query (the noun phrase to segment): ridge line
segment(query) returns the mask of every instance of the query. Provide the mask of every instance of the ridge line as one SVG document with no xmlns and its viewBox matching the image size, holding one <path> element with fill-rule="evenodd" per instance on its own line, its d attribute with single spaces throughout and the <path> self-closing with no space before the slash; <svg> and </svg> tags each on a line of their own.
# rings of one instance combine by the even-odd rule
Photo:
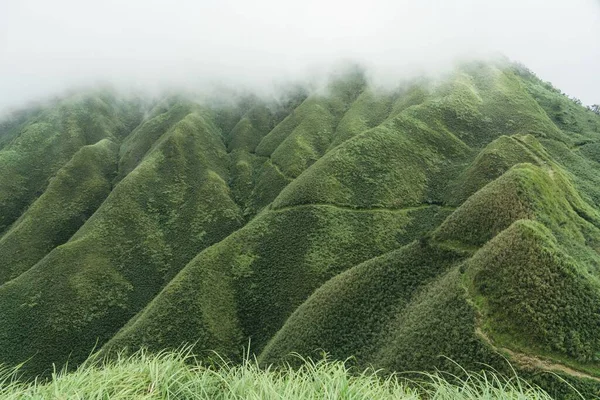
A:
<svg viewBox="0 0 600 400">
<path fill-rule="evenodd" d="M 305 204 L 297 204 L 276 208 L 269 209 L 268 211 L 274 212 L 285 211 L 296 208 L 316 206 L 317 207 L 327 207 L 350 211 L 361 212 L 395 212 L 412 211 L 429 208 L 437 208 L 445 210 L 455 210 L 457 207 L 429 204 L 423 203 L 419 205 L 399 208 L 379 207 L 362 208 L 328 203 L 307 203 Z"/>
</svg>

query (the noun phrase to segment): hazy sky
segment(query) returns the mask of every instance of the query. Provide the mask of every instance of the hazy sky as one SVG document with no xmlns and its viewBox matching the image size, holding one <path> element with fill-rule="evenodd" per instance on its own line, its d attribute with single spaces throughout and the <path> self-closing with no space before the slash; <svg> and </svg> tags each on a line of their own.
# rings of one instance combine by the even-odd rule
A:
<svg viewBox="0 0 600 400">
<path fill-rule="evenodd" d="M 399 79 L 419 69 L 436 72 L 447 69 L 457 57 L 478 57 L 500 53 L 525 64 L 539 76 L 587 104 L 600 103 L 600 0 L 367 0 L 304 0 L 291 2 L 283 0 L 161 0 L 0 0 L 0 110 L 45 96 L 58 94 L 68 88 L 102 81 L 122 86 L 157 88 L 179 86 L 195 89 L 212 82 L 244 84 L 261 91 L 282 81 L 320 71 L 342 59 L 351 59 L 366 63 L 385 79 Z"/>
</svg>

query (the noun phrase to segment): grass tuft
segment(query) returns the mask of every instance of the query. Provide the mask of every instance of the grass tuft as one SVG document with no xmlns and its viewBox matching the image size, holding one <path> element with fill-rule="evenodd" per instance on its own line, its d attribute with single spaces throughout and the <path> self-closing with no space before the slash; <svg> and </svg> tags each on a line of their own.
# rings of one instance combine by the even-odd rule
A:
<svg viewBox="0 0 600 400">
<path fill-rule="evenodd" d="M 468 373 L 465 378 L 458 378 L 447 374 L 435 373 L 422 373 L 418 379 L 407 380 L 400 375 L 391 375 L 384 379 L 373 369 L 355 371 L 342 361 L 301 359 L 299 367 L 260 368 L 256 361 L 247 356 L 243 364 L 235 364 L 222 359 L 215 365 L 198 364 L 189 351 L 184 348 L 174 352 L 163 352 L 155 354 L 142 350 L 130 356 L 120 355 L 108 362 L 93 357 L 75 372 L 57 371 L 46 381 L 20 382 L 18 378 L 18 368 L 0 370 L 0 398 L 7 399 L 234 399 L 400 399 L 406 400 L 433 399 L 439 400 L 512 399 L 552 399 L 547 393 L 517 377 L 507 378 L 492 372 Z"/>
</svg>

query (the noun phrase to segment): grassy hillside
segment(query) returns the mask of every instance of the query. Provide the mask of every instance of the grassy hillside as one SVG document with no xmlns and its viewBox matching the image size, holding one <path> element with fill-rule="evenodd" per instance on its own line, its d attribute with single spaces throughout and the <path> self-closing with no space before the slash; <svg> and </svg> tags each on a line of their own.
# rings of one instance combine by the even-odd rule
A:
<svg viewBox="0 0 600 400">
<path fill-rule="evenodd" d="M 66 242 L 96 210 L 109 194 L 112 188 L 111 182 L 116 170 L 118 146 L 109 139 L 104 139 L 94 144 L 84 146 L 78 150 L 70 161 L 64 165 L 50 181 L 47 188 L 0 239 L 0 284 L 16 277 L 30 268 L 54 248 Z"/>
<path fill-rule="evenodd" d="M 196 112 L 186 116 L 165 133 L 159 142 L 136 168 L 117 184 L 101 206 L 67 243 L 58 246 L 25 273 L 0 287 L 0 307 L 3 320 L 0 330 L 4 339 L 0 357 L 5 362 L 15 363 L 30 356 L 33 351 L 42 362 L 26 365 L 36 372 L 41 372 L 54 362 L 72 358 L 74 362 L 83 361 L 97 341 L 104 342 L 149 302 L 160 289 L 201 249 L 220 240 L 240 226 L 242 220 L 240 210 L 230 197 L 226 152 L 218 132 L 208 117 Z"/>
<path fill-rule="evenodd" d="M 360 360 L 368 358 L 377 347 L 379 339 L 386 334 L 383 330 L 396 312 L 409 304 L 412 298 L 436 278 L 440 274 L 456 265 L 465 258 L 464 252 L 432 246 L 425 241 L 416 241 L 403 247 L 367 261 L 335 277 L 323 285 L 303 304 L 296 310 L 283 327 L 269 343 L 261 355 L 260 361 L 264 363 L 276 362 L 281 359 L 290 358 L 292 351 L 314 356 L 324 351 L 336 358 L 343 359 L 351 354 Z"/>
<path fill-rule="evenodd" d="M 262 369 L 253 362 L 247 360 L 241 365 L 222 364 L 218 367 L 195 364 L 189 354 L 163 352 L 157 355 L 152 355 L 142 352 L 127 358 L 121 358 L 104 365 L 90 362 L 74 373 L 59 372 L 53 375 L 51 381 L 26 384 L 14 380 L 14 375 L 7 371 L 0 375 L 0 397 L 8 399 L 61 399 L 65 398 L 156 399 L 180 398 L 189 399 L 264 399 L 268 398 L 305 399 L 385 399 L 411 400 L 430 399 L 474 400 L 493 399 L 537 400 L 552 399 L 549 395 L 537 386 L 533 386 L 517 377 L 507 379 L 493 373 L 471 374 L 463 380 L 453 380 L 448 376 L 436 374 L 423 375 L 417 380 L 395 379 L 382 379 L 373 370 L 355 371 L 342 362 L 302 360 L 300 368 Z"/>
<path fill-rule="evenodd" d="M 208 355 L 212 349 L 233 358 L 239 358 L 249 336 L 253 350 L 259 351 L 270 337 L 280 328 L 291 313 L 321 284 L 342 271 L 369 258 L 385 253 L 423 234 L 447 215 L 448 211 L 435 206 L 396 211 L 378 210 L 351 210 L 329 206 L 301 206 L 283 210 L 266 212 L 226 239 L 202 252 L 157 296 L 149 307 L 110 341 L 107 346 L 119 349 L 123 347 L 176 348 L 182 343 L 197 342 L 195 351 Z"/>
<path fill-rule="evenodd" d="M 77 366 L 95 348 L 108 355 L 145 348 L 156 351 L 188 344 L 200 360 L 212 359 L 215 350 L 237 362 L 242 360 L 244 345 L 264 364 L 288 362 L 293 351 L 312 358 L 324 350 L 337 360 L 351 357 L 358 367 L 372 366 L 386 372 L 413 370 L 464 372 L 446 357 L 473 371 L 487 366 L 509 374 L 505 357 L 525 376 L 560 397 L 569 397 L 558 379 L 542 372 L 555 371 L 590 397 L 600 392 L 600 117 L 573 101 L 520 65 L 472 62 L 461 66 L 437 81 L 420 78 L 383 92 L 370 86 L 362 70 L 351 66 L 316 91 L 292 88 L 275 101 L 247 95 L 232 101 L 194 101 L 182 95 L 155 100 L 127 99 L 105 92 L 85 93 L 17 113 L 0 123 L 0 363 L 14 365 L 27 361 L 22 370 L 28 377 L 50 372 L 53 364 Z"/>
<path fill-rule="evenodd" d="M 5 231 L 46 188 L 51 177 L 55 175 L 62 166 L 67 163 L 82 146 L 93 144 L 105 138 L 115 139 L 128 132 L 140 118 L 139 111 L 133 106 L 116 99 L 112 95 L 100 93 L 94 97 L 76 96 L 64 100 L 47 109 L 36 112 L 29 118 L 15 125 L 5 127 L 0 133 L 0 137 L 7 141 L 0 150 L 0 223 L 0 232 Z"/>
</svg>

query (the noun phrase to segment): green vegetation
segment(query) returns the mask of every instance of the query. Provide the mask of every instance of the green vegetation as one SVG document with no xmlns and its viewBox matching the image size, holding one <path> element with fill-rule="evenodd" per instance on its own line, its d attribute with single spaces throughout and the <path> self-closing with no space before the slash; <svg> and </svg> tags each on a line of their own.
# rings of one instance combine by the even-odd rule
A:
<svg viewBox="0 0 600 400">
<path fill-rule="evenodd" d="M 513 166 L 520 163 L 531 163 L 537 165 L 544 163 L 542 156 L 536 152 L 536 148 L 540 144 L 534 137 L 530 135 L 523 137 L 518 135 L 512 136 L 507 136 L 503 135 L 490 143 L 480 152 L 472 163 L 458 177 L 452 188 L 449 203 L 458 205 L 461 204 L 480 189 L 489 183 L 500 177 Z"/>
<path fill-rule="evenodd" d="M 7 142 L 0 150 L 0 225 L 0 232 L 6 230 L 45 189 L 50 178 L 54 176 L 63 165 L 67 163 L 82 146 L 96 143 L 105 138 L 114 139 L 118 138 L 130 129 L 132 120 L 136 123 L 135 109 L 117 100 L 113 96 L 101 93 L 97 96 L 91 97 L 75 96 L 65 100 L 48 109 L 35 113 L 32 117 L 13 128 L 9 126 L 5 134 Z"/>
<path fill-rule="evenodd" d="M 472 283 L 475 296 L 488 317 L 487 321 L 492 332 L 501 336 L 509 335 L 515 337 L 518 343 L 548 352 L 562 353 L 581 363 L 596 364 L 600 356 L 600 339 L 597 334 L 600 324 L 596 314 L 600 304 L 600 281 L 580 275 L 581 270 L 574 260 L 559 248 L 555 238 L 549 230 L 540 223 L 529 221 L 517 221 L 482 248 L 469 262 L 469 275 L 473 275 L 468 281 Z"/>
<path fill-rule="evenodd" d="M 292 178 L 296 178 L 307 168 L 324 155 L 333 140 L 335 129 L 338 124 L 365 86 L 365 81 L 363 75 L 360 71 L 351 71 L 341 77 L 332 81 L 327 89 L 327 95 L 314 95 L 308 98 L 285 119 L 263 138 L 256 149 L 256 153 L 263 156 L 270 156 L 285 176 Z"/>
<path fill-rule="evenodd" d="M 407 306 L 416 294 L 434 280 L 436 276 L 462 260 L 465 256 L 462 252 L 451 249 L 441 249 L 424 242 L 414 242 L 406 246 L 365 262 L 335 277 L 321 287 L 303 304 L 298 308 L 268 345 L 261 355 L 260 361 L 270 363 L 285 359 L 294 351 L 314 356 L 323 350 L 335 357 L 342 359 L 351 353 L 358 361 L 367 359 L 380 344 L 379 342 L 390 337 L 385 328 L 396 311 Z"/>
<path fill-rule="evenodd" d="M 145 349 L 157 353 L 187 344 L 199 363 L 212 362 L 215 351 L 236 363 L 243 363 L 245 345 L 260 365 L 307 367 L 294 353 L 315 359 L 323 352 L 361 370 L 372 367 L 387 375 L 400 371 L 445 371 L 464 378 L 466 371 L 485 369 L 511 375 L 506 358 L 520 374 L 559 398 L 574 398 L 561 381 L 566 380 L 587 398 L 600 395 L 600 179 L 600 118 L 520 65 L 474 62 L 462 65 L 439 80 L 417 79 L 386 91 L 370 87 L 361 68 L 351 67 L 339 73 L 319 90 L 292 88 L 275 101 L 249 95 L 200 103 L 180 95 L 156 100 L 124 99 L 105 91 L 85 93 L 17 113 L 0 123 L 0 362 L 9 367 L 23 363 L 22 377 L 49 376 L 53 365 L 76 367 L 95 349 L 108 358 Z M 32 394 L 63 381 L 83 385 L 87 376 L 133 369 L 154 368 L 173 355 L 155 359 L 145 355 L 126 361 L 122 357 L 103 372 L 94 366 L 35 387 L 15 386 Z M 175 381 L 197 387 L 197 379 L 213 379 L 218 372 L 186 367 Z M 271 369 L 260 375 L 276 386 L 295 373 Z M 261 374 L 247 365 L 221 370 L 233 374 Z M 322 365 L 330 372 L 349 372 L 336 362 Z M 381 390 L 414 390 L 394 385 Z M 406 395 L 428 397 L 417 390 Z"/>
<path fill-rule="evenodd" d="M 283 210 L 266 212 L 221 242 L 200 253 L 153 301 L 146 309 L 108 343 L 107 347 L 119 349 L 125 347 L 136 348 L 143 346 L 156 350 L 178 347 L 182 343 L 196 343 L 195 352 L 206 354 L 213 350 L 238 360 L 248 337 L 252 337 L 252 349 L 258 352 L 283 324 L 291 313 L 319 286 L 333 276 L 365 260 L 387 252 L 423 234 L 447 215 L 448 211 L 433 206 L 404 211 L 368 210 L 350 210 L 329 206 L 301 206 Z"/>
<path fill-rule="evenodd" d="M 112 188 L 111 181 L 116 170 L 117 154 L 117 145 L 108 139 L 103 139 L 95 144 L 82 147 L 66 165 L 62 167 L 50 181 L 47 189 L 27 210 L 0 239 L 0 283 L 5 282 L 25 272 L 54 248 L 66 242 L 93 213 L 109 194 Z"/>
<path fill-rule="evenodd" d="M 537 400 L 552 399 L 543 390 L 515 377 L 507 379 L 492 373 L 472 373 L 462 380 L 456 380 L 440 374 L 423 374 L 419 379 L 407 380 L 400 376 L 383 379 L 372 370 L 354 371 L 343 362 L 301 360 L 300 368 L 274 368 L 262 369 L 254 362 L 247 360 L 241 365 L 219 362 L 217 367 L 195 363 L 188 353 L 181 352 L 175 353 L 162 352 L 156 355 L 140 352 L 128 357 L 120 357 L 107 364 L 90 361 L 75 372 L 60 371 L 53 374 L 49 382 L 21 383 L 14 380 L 14 373 L 7 369 L 0 376 L 0 396 L 4 399 L 55 399 L 74 398 L 97 399 L 211 399 L 268 399 L 272 398 L 297 399 L 384 399 L 411 400 L 427 399 L 450 400 L 507 400 Z"/>
<path fill-rule="evenodd" d="M 68 242 L 57 247 L 25 273 L 0 287 L 0 306 L 3 322 L 0 326 L 4 340 L 0 356 L 4 362 L 17 363 L 35 353 L 36 362 L 26 366 L 36 373 L 41 373 L 53 362 L 63 362 L 70 356 L 76 362 L 83 361 L 97 341 L 104 342 L 148 303 L 197 252 L 223 238 L 241 225 L 240 210 L 230 197 L 227 182 L 227 153 L 213 124 L 199 113 L 192 113 L 174 125 L 136 168 L 117 184 L 105 201 Z"/>
</svg>

